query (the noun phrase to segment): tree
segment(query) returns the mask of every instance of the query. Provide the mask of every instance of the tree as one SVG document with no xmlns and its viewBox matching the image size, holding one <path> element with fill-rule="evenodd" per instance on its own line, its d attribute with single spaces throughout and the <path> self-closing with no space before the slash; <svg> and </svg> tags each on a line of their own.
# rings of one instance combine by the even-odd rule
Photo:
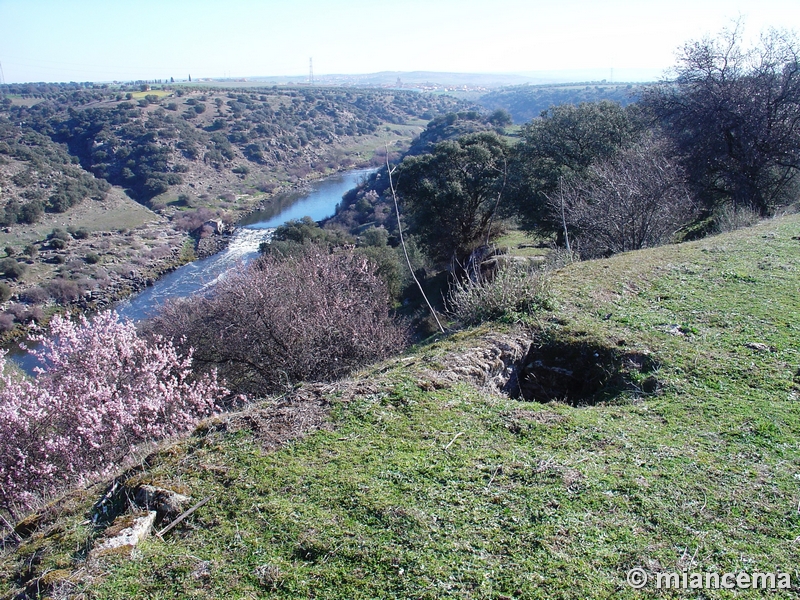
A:
<svg viewBox="0 0 800 600">
<path fill-rule="evenodd" d="M 726 203 L 753 209 L 766 216 L 794 193 L 800 164 L 800 46 L 796 38 L 783 31 L 772 30 L 761 36 L 759 46 L 747 49 L 742 46 L 742 27 L 738 22 L 733 29 L 727 29 L 715 38 L 689 42 L 682 49 L 676 66 L 674 80 L 654 87 L 645 94 L 644 104 L 652 110 L 676 145 L 691 183 L 708 209 Z"/>
<path fill-rule="evenodd" d="M 666 140 L 648 136 L 639 143 L 623 150 L 613 157 L 593 163 L 588 169 L 585 177 L 574 180 L 556 194 L 549 197 L 549 205 L 554 219 L 562 218 L 583 258 L 592 258 L 664 244 L 672 240 L 679 229 L 690 222 L 696 215 L 695 206 L 690 197 L 682 170 L 676 163 Z"/>
<path fill-rule="evenodd" d="M 432 257 L 441 261 L 463 258 L 493 233 L 489 230 L 505 185 L 508 151 L 506 144 L 497 134 L 488 132 L 466 135 L 452 141 L 441 142 L 435 145 L 431 154 L 407 157 L 397 168 L 397 190 L 403 199 L 410 218 L 409 232 L 417 235 Z"/>
<path fill-rule="evenodd" d="M 522 130 L 523 139 L 515 149 L 510 169 L 510 187 L 512 191 L 512 205 L 525 228 L 551 232 L 560 230 L 560 220 L 553 217 L 548 205 L 548 197 L 557 193 L 562 182 L 570 183 L 584 176 L 594 160 L 608 159 L 635 140 L 640 127 L 632 112 L 611 101 L 601 101 L 594 103 L 568 104 L 558 105 L 542 113 L 541 117 L 528 123 Z"/>
<path fill-rule="evenodd" d="M 495 126 L 500 128 L 504 127 L 513 123 L 513 119 L 510 113 L 506 110 L 502 108 L 498 108 L 487 118 L 487 122 Z"/>
</svg>

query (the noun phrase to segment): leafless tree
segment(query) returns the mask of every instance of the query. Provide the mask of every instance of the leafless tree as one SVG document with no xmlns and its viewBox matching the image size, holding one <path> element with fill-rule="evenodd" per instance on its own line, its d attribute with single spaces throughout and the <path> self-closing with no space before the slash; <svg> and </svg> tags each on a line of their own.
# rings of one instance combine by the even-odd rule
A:
<svg viewBox="0 0 800 600">
<path fill-rule="evenodd" d="M 800 169 L 800 41 L 794 34 L 779 30 L 770 30 L 762 35 L 759 43 L 749 48 L 743 44 L 743 24 L 738 22 L 717 36 L 687 43 L 680 52 L 673 79 L 651 88 L 644 96 L 644 105 L 652 109 L 676 147 L 694 190 L 709 209 L 725 203 L 756 210 L 763 216 L 770 214 L 777 206 L 796 198 Z"/>
<path fill-rule="evenodd" d="M 577 239 L 581 254 L 585 258 L 604 256 L 620 252 L 655 246 L 669 242 L 678 230 L 695 216 L 696 210 L 684 183 L 683 171 L 670 157 L 666 142 L 660 139 L 650 137 L 611 158 L 591 165 L 585 179 L 577 180 L 566 186 L 560 196 L 549 198 L 550 210 L 556 215 L 562 216 L 573 237 Z"/>
</svg>

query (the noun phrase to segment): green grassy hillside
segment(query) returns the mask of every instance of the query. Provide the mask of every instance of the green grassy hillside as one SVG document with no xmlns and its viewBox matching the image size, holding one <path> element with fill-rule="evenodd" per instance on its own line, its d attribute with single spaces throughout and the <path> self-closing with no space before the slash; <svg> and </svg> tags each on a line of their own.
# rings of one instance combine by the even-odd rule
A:
<svg viewBox="0 0 800 600">
<path fill-rule="evenodd" d="M 626 572 L 638 566 L 648 572 L 789 572 L 794 586 L 769 597 L 794 597 L 798 588 L 800 433 L 800 216 L 790 216 L 725 235 L 573 265 L 553 274 L 553 310 L 531 318 L 529 327 L 483 326 L 429 344 L 332 386 L 306 386 L 287 396 L 205 424 L 191 437 L 162 447 L 125 476 L 123 490 L 149 482 L 211 500 L 161 539 L 152 536 L 132 551 L 85 559 L 102 528 L 90 525 L 91 507 L 106 492 L 102 485 L 75 493 L 43 511 L 37 528 L 18 543 L 8 537 L 0 564 L 0 590 L 80 594 L 93 598 L 553 598 L 734 597 L 731 590 L 656 590 L 652 582 L 641 592 L 626 584 Z M 575 386 L 565 399 L 542 403 L 510 398 L 497 392 L 515 358 L 520 360 L 531 340 L 537 350 L 531 355 L 554 374 L 572 370 L 574 380 L 598 382 L 594 388 Z M 538 380 L 540 394 L 560 390 L 556 376 Z M 763 592 L 749 590 L 735 597 L 760 597 Z"/>
</svg>

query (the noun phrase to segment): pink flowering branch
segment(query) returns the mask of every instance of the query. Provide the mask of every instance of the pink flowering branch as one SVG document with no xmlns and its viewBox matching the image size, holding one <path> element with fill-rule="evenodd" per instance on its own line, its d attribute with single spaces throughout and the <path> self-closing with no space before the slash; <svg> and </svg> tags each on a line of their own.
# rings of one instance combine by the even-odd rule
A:
<svg viewBox="0 0 800 600">
<path fill-rule="evenodd" d="M 192 355 L 181 356 L 171 342 L 157 336 L 151 341 L 139 336 L 132 322 L 121 322 L 115 312 L 104 312 L 90 321 L 81 316 L 76 323 L 58 315 L 52 318 L 48 332 L 34 338 L 42 343 L 42 349 L 33 352 L 40 361 L 36 379 L 17 379 L 5 374 L 0 375 L 0 505 L 10 510 L 15 505 L 30 506 L 35 498 L 81 480 L 108 474 L 135 445 L 190 429 L 199 419 L 213 414 L 228 391 L 218 380 L 214 371 L 198 377 L 192 376 Z M 0 352 L 0 371 L 6 366 L 5 354 Z"/>
</svg>

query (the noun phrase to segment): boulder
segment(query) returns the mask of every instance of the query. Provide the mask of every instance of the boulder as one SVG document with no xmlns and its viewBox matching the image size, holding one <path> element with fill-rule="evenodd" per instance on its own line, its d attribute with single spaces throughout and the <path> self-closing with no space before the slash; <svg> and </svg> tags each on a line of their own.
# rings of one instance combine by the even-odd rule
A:
<svg viewBox="0 0 800 600">
<path fill-rule="evenodd" d="M 184 495 L 171 490 L 146 484 L 142 484 L 137 487 L 134 494 L 134 501 L 139 508 L 156 511 L 158 521 L 170 521 L 177 517 L 184 511 L 187 504 L 191 501 L 190 497 Z"/>
</svg>

